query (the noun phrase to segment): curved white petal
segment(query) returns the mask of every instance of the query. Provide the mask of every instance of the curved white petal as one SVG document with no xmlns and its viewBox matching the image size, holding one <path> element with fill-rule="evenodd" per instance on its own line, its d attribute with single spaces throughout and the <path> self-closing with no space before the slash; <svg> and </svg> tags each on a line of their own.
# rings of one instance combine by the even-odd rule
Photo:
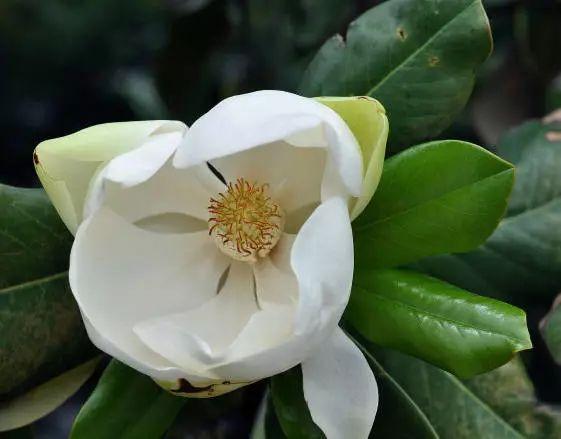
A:
<svg viewBox="0 0 561 439">
<path fill-rule="evenodd" d="M 302 363 L 304 397 L 307 402 L 312 418 L 329 439 L 345 439 L 349 438 L 364 439 L 368 438 L 374 421 L 378 405 L 378 390 L 374 375 L 362 353 L 356 345 L 345 335 L 341 329 L 337 328 L 331 338 L 322 345 L 318 352 Z"/>
<path fill-rule="evenodd" d="M 206 231 L 188 234 L 168 234 L 152 233 L 134 226 L 107 208 L 101 208 L 80 226 L 71 252 L 69 277 L 72 290 L 86 321 L 90 323 L 90 335 L 95 331 L 92 339 L 101 349 L 114 355 L 122 361 L 156 378 L 169 379 L 166 369 L 171 364 L 146 347 L 133 332 L 133 328 L 137 323 L 154 317 L 184 311 L 200 305 L 215 296 L 221 275 L 229 264 L 229 260 L 217 250 Z"/>
<path fill-rule="evenodd" d="M 64 137 L 44 141 L 37 146 L 34 157 L 36 171 L 46 191 L 63 220 L 71 232 L 75 233 L 79 224 L 82 220 L 83 207 L 90 183 L 95 174 L 103 164 L 117 156 L 137 148 L 153 135 L 175 131 L 185 132 L 186 126 L 180 122 L 168 121 L 141 121 L 104 124 L 91 127 Z"/>
<path fill-rule="evenodd" d="M 96 176 L 89 191 L 84 210 L 85 219 L 104 204 L 132 222 L 154 215 L 169 213 L 183 213 L 206 222 L 208 218 L 207 209 L 210 197 L 215 196 L 217 192 L 224 190 L 224 186 L 206 165 L 197 166 L 179 170 L 173 167 L 169 161 L 170 156 L 174 153 L 183 136 L 183 132 L 173 131 L 152 136 L 139 148 L 114 158 Z"/>
<path fill-rule="evenodd" d="M 302 227 L 297 236 L 292 249 L 291 260 L 292 268 L 298 280 L 299 288 L 299 303 L 295 329 L 297 333 L 313 332 L 315 328 L 334 327 L 338 322 L 348 302 L 352 282 L 354 263 L 354 255 L 352 231 L 346 202 L 340 198 L 331 198 L 316 209 Z"/>
<path fill-rule="evenodd" d="M 258 309 L 255 295 L 251 268 L 248 264 L 240 262 L 232 262 L 223 288 L 211 299 L 200 306 L 184 312 L 165 315 L 137 323 L 134 330 L 141 340 L 151 349 L 175 364 L 188 371 L 205 371 L 210 365 L 223 359 L 225 352 L 252 316 Z"/>
<path fill-rule="evenodd" d="M 360 195 L 362 183 L 362 159 L 359 147 L 351 131 L 342 119 L 331 109 L 313 100 L 289 93 L 271 90 L 266 90 L 232 97 L 224 100 L 196 121 L 186 135 L 174 158 L 174 165 L 178 167 L 187 167 L 213 160 L 272 143 L 285 143 L 298 147 L 327 148 L 330 160 L 334 163 L 332 169 L 343 184 L 345 190 L 338 196 Z M 333 172 L 324 174 L 324 185 L 337 186 L 330 183 Z M 242 166 L 238 172 L 228 171 L 233 175 L 246 171 L 250 167 Z M 274 162 L 268 169 L 273 171 L 276 165 Z"/>
<path fill-rule="evenodd" d="M 173 213 L 191 217 L 202 222 L 200 229 L 207 229 L 209 199 L 224 190 L 224 185 L 214 176 L 206 165 L 195 166 L 187 169 L 176 169 L 168 162 L 146 181 L 131 187 L 127 187 L 105 180 L 102 199 L 104 204 L 131 222 L 136 222 L 154 216 Z M 99 208 L 99 199 L 94 201 L 94 195 L 92 191 L 92 203 L 96 205 L 92 210 Z"/>
</svg>

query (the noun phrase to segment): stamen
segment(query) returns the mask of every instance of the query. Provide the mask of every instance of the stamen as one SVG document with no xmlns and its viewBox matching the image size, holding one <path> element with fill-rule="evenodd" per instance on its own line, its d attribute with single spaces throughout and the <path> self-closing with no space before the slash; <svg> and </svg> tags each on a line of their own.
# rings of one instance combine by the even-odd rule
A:
<svg viewBox="0 0 561 439">
<path fill-rule="evenodd" d="M 235 183 L 229 182 L 225 193 L 219 193 L 216 198 L 211 198 L 208 209 L 210 216 L 209 221 L 209 235 L 213 236 L 219 248 L 226 254 L 237 260 L 252 262 L 256 262 L 258 257 L 265 257 L 276 244 L 280 238 L 284 224 L 284 214 L 277 203 L 267 195 L 268 185 L 264 184 L 251 183 L 240 177 Z"/>
</svg>

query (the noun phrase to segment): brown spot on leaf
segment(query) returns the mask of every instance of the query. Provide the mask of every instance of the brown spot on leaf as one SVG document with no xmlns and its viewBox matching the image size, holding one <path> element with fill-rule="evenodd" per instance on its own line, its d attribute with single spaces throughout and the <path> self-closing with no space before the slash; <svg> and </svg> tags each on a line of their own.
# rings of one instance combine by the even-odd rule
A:
<svg viewBox="0 0 561 439">
<path fill-rule="evenodd" d="M 405 41 L 407 37 L 407 34 L 404 28 L 400 27 L 398 27 L 396 31 L 397 36 L 401 41 Z"/>
<path fill-rule="evenodd" d="M 428 63 L 430 67 L 434 67 L 438 65 L 440 63 L 440 59 L 438 56 L 434 55 L 433 55 L 429 57 L 428 62 Z"/>
<path fill-rule="evenodd" d="M 33 155 L 33 160 L 35 164 L 35 165 L 39 165 L 39 160 L 38 156 L 36 152 L 34 152 Z"/>
</svg>

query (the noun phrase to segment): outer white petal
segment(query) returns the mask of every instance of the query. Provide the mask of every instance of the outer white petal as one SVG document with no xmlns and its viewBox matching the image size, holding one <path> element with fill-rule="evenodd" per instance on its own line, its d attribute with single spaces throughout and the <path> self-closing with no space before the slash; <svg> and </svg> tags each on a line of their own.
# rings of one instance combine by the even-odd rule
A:
<svg viewBox="0 0 561 439">
<path fill-rule="evenodd" d="M 80 226 L 71 253 L 69 278 L 73 293 L 89 326 L 88 330 L 92 339 L 100 348 L 133 367 L 156 378 L 165 379 L 178 378 L 169 372 L 172 364 L 146 347 L 133 332 L 133 327 L 139 322 L 158 316 L 189 309 L 200 305 L 215 296 L 220 277 L 230 261 L 217 250 L 213 242 L 209 240 L 206 231 L 189 234 L 169 234 L 153 233 L 136 227 L 106 208 L 101 208 Z"/>
<path fill-rule="evenodd" d="M 254 313 L 258 311 L 254 290 L 251 268 L 248 264 L 240 262 L 233 262 L 229 270 L 228 276 L 222 289 L 210 300 L 200 306 L 184 312 L 165 315 L 139 323 L 135 326 L 134 330 L 141 340 L 154 351 L 186 370 L 196 370 L 207 369 L 209 365 L 222 359 L 224 353 Z"/>
<path fill-rule="evenodd" d="M 174 159 L 174 166 L 186 167 L 210 161 L 274 142 L 283 141 L 294 146 L 328 148 L 330 158 L 339 178 L 343 182 L 344 192 L 340 196 L 351 194 L 356 196 L 360 195 L 362 183 L 362 157 L 356 140 L 345 122 L 332 110 L 316 101 L 286 92 L 267 90 L 232 97 L 224 100 L 195 122 L 187 134 Z M 333 175 L 326 175 L 325 179 L 330 180 Z"/>
<path fill-rule="evenodd" d="M 155 135 L 148 139 L 142 146 L 114 158 L 101 170 L 92 182 L 87 199 L 85 203 L 83 215 L 85 219 L 102 205 L 105 197 L 105 187 L 108 181 L 126 188 L 137 185 L 146 181 L 162 168 L 177 148 L 184 134 L 180 131 Z"/>
<path fill-rule="evenodd" d="M 338 322 L 346 306 L 349 299 L 354 267 L 354 255 L 352 231 L 346 202 L 340 198 L 332 198 L 319 206 L 302 227 L 297 236 L 292 249 L 291 264 L 298 281 L 300 293 L 295 332 L 300 333 L 312 332 L 316 328 L 331 327 L 331 331 Z"/>
<path fill-rule="evenodd" d="M 302 364 L 304 396 L 307 402 L 313 420 L 323 431 L 328 439 L 364 439 L 368 438 L 376 413 L 378 405 L 378 390 L 374 375 L 362 353 L 356 345 L 345 335 L 341 329 L 337 328 L 332 337 L 321 346 L 320 350 Z"/>
<path fill-rule="evenodd" d="M 78 226 L 81 221 L 84 202 L 91 180 L 96 172 L 103 164 L 117 156 L 132 150 L 142 145 L 150 136 L 177 130 L 183 132 L 187 129 L 181 122 L 165 121 L 142 121 L 105 124 L 94 126 L 64 137 L 44 141 L 37 146 L 34 154 L 36 171 L 51 200 L 65 223 L 72 233 L 76 232 Z"/>
<path fill-rule="evenodd" d="M 235 381 L 254 380 L 284 371 L 308 358 L 334 331 L 343 312 L 349 297 L 353 271 L 353 253 L 352 234 L 346 202 L 339 198 L 332 198 L 319 206 L 310 217 L 297 235 L 291 250 L 291 266 L 297 280 L 298 292 L 298 303 L 296 309 L 286 305 L 275 304 L 270 297 L 265 300 L 276 307 L 263 306 L 262 314 L 256 313 L 246 332 L 248 337 L 261 331 L 267 333 L 273 328 L 276 332 L 269 340 L 275 340 L 274 345 L 265 350 L 261 344 L 256 349 L 237 352 L 235 347 L 231 348 L 231 353 L 224 363 L 210 369 L 222 377 L 229 377 Z M 237 339 L 240 346 L 247 346 L 252 343 L 244 341 L 244 332 Z M 271 271 L 272 280 L 279 279 L 278 272 Z M 282 292 L 280 285 L 275 291 Z"/>
</svg>

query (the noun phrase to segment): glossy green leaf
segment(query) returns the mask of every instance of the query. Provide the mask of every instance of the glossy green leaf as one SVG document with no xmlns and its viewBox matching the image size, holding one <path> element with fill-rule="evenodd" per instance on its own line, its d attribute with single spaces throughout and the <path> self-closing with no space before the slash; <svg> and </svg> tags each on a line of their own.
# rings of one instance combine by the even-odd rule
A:
<svg viewBox="0 0 561 439">
<path fill-rule="evenodd" d="M 72 237 L 67 231 L 43 191 L 36 189 L 23 189 L 0 185 L 0 394 L 5 398 L 18 395 L 82 363 L 93 356 L 95 352 L 86 335 L 79 312 L 69 288 L 66 273 Z"/>
<path fill-rule="evenodd" d="M 60 375 L 22 395 L 0 404 L 0 432 L 16 429 L 25 426 L 34 422 L 53 411 L 61 405 L 80 388 L 93 373 L 100 359 L 96 358 Z"/>
<path fill-rule="evenodd" d="M 451 252 L 465 252 L 478 246 L 491 234 L 505 211 L 507 200 L 513 184 L 514 171 L 511 165 L 478 146 L 465 142 L 450 140 L 432 142 L 411 148 L 386 161 L 380 183 L 372 201 L 353 224 L 355 239 L 355 260 L 357 266 L 370 268 L 389 267 L 405 264 L 430 255 Z"/>
<path fill-rule="evenodd" d="M 467 292 L 444 282 L 415 272 L 402 270 L 372 270 L 357 272 L 354 278 L 352 296 L 345 317 L 364 337 L 382 346 L 390 347 L 415 356 L 449 371 L 461 377 L 467 377 L 493 369 L 509 361 L 515 352 L 532 347 L 526 324 L 526 316 L 522 310 L 502 302 Z"/>
<path fill-rule="evenodd" d="M 186 399 L 174 396 L 162 389 L 148 377 L 113 359 L 102 376 L 96 388 L 80 411 L 75 421 L 70 437 L 72 439 L 94 439 L 114 438 L 129 439 L 138 438 L 155 439 L 161 437 L 171 425 L 182 406 L 186 403 Z"/>
<path fill-rule="evenodd" d="M 472 91 L 475 70 L 489 55 L 492 45 L 489 23 L 480 0 L 390 0 L 366 12 L 350 25 L 345 39 L 339 35 L 328 40 L 319 51 L 308 68 L 300 89 L 307 96 L 353 96 L 367 95 L 380 100 L 387 110 L 391 126 L 390 147 L 401 147 L 436 135 L 449 125 L 464 106 Z"/>
<path fill-rule="evenodd" d="M 303 394 L 302 375 L 300 366 L 297 366 L 287 371 L 271 378 L 271 395 L 276 414 L 283 431 L 287 438 L 292 439 L 299 439 L 326 438 L 321 430 L 313 421 Z"/>
<path fill-rule="evenodd" d="M 484 401 L 487 405 L 527 438 L 540 439 L 561 437 L 561 408 L 550 406 L 537 400 L 533 384 L 527 374 L 520 358 L 516 356 L 513 360 L 498 369 L 475 377 L 465 383 L 472 392 Z"/>
<path fill-rule="evenodd" d="M 504 158 L 514 163 L 516 167 L 516 181 L 507 214 L 491 237 L 479 249 L 466 254 L 441 256 L 424 260 L 417 264 L 417 268 L 473 291 L 488 294 L 516 296 L 520 300 L 532 300 L 538 295 L 554 295 L 561 289 L 561 172 L 561 117 L 529 122 L 510 132 L 498 145 L 498 153 Z"/>
<path fill-rule="evenodd" d="M 521 439 L 525 437 L 519 432 L 460 380 L 447 372 L 415 358 L 393 351 L 380 349 L 375 351 L 376 357 L 385 369 L 402 387 L 426 415 L 435 430 L 441 438 L 467 439 L 480 438 L 507 439 Z"/>
<path fill-rule="evenodd" d="M 557 296 L 557 297 L 553 304 L 552 308 L 546 316 L 542 320 L 540 324 L 540 330 L 548 349 L 555 361 L 560 365 L 561 363 L 561 296 Z"/>
</svg>

